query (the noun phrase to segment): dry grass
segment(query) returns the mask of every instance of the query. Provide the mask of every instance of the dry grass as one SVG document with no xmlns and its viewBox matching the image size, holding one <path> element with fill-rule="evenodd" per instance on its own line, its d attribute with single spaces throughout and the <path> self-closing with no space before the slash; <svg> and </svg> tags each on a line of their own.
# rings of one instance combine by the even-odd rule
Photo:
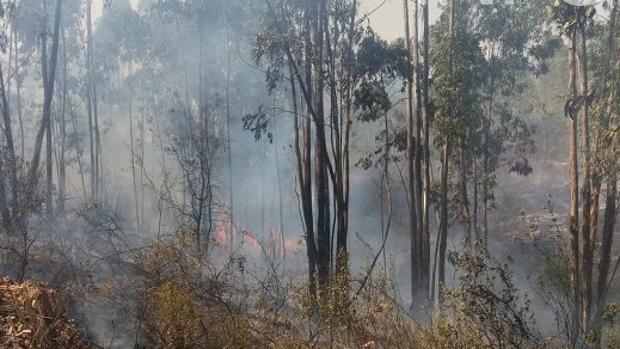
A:
<svg viewBox="0 0 620 349">
<path fill-rule="evenodd" d="M 86 342 L 84 332 L 78 329 L 66 315 L 64 302 L 57 292 L 46 287 L 42 284 L 29 281 L 21 284 L 15 283 L 5 278 L 0 280 L 0 348 L 7 349 L 24 349 L 28 348 L 43 349 L 86 349 L 92 347 Z"/>
</svg>

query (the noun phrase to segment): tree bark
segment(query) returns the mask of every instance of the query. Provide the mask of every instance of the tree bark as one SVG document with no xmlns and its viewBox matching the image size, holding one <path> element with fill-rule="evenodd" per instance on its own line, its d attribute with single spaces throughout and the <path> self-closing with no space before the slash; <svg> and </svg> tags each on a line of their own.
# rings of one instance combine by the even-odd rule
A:
<svg viewBox="0 0 620 349">
<path fill-rule="evenodd" d="M 437 268 L 438 275 L 436 299 L 441 303 L 442 297 L 442 289 L 445 283 L 445 269 L 447 250 L 448 222 L 448 189 L 449 169 L 450 147 L 449 140 L 445 140 L 442 151 L 441 166 L 440 213 L 440 218 L 437 244 L 438 246 L 438 256 L 436 252 L 435 264 Z"/>
<path fill-rule="evenodd" d="M 63 213 L 65 209 L 66 193 L 66 116 L 68 92 L 67 73 L 67 59 L 66 40 L 64 30 L 62 30 L 62 43 L 63 51 L 62 72 L 63 76 L 62 91 L 62 99 L 60 109 L 59 122 L 60 144 L 60 152 L 58 162 L 58 186 L 57 205 L 59 213 Z"/>
<path fill-rule="evenodd" d="M 54 86 L 58 53 L 60 24 L 62 9 L 62 0 L 57 0 L 53 38 L 52 49 L 49 66 L 49 73 L 47 67 L 47 41 L 44 33 L 42 40 L 42 62 L 44 67 L 44 98 L 42 118 L 35 140 L 33 157 L 29 172 L 27 190 L 29 195 L 25 196 L 31 199 L 36 190 L 40 160 L 44 134 L 50 122 L 51 114 L 51 105 L 53 97 Z"/>
<path fill-rule="evenodd" d="M 581 301 L 581 292 L 579 230 L 579 187 L 578 152 L 578 140 L 577 115 L 569 115 L 571 119 L 570 121 L 569 142 L 569 162 L 571 182 L 570 215 L 570 221 L 569 230 L 570 234 L 571 256 L 572 271 L 571 276 L 572 289 L 573 315 L 573 337 L 575 337 L 580 323 Z M 568 94 L 569 102 L 575 99 L 577 95 L 576 82 L 576 65 L 575 61 L 576 39 L 576 31 L 570 33 L 568 58 L 569 78 L 569 92 Z"/>
<path fill-rule="evenodd" d="M 470 204 L 468 196 L 467 180 L 469 167 L 468 165 L 465 142 L 461 140 L 461 144 L 459 148 L 459 182 L 461 201 L 461 215 L 463 222 L 465 236 L 464 237 L 464 245 L 468 250 L 472 250 L 471 223 Z"/>
<path fill-rule="evenodd" d="M 91 57 L 92 33 L 92 0 L 86 0 L 86 23 L 87 41 L 86 54 L 87 76 L 88 81 L 87 84 L 87 92 L 88 128 L 90 159 L 90 180 L 91 200 L 96 200 L 96 167 L 94 127 L 93 107 L 92 74 L 92 70 L 91 66 L 92 62 Z"/>
<path fill-rule="evenodd" d="M 601 252 L 598 270 L 597 295 L 597 301 L 595 309 L 594 316 L 592 323 L 592 329 L 597 333 L 595 347 L 600 348 L 603 325 L 603 314 L 607 301 L 608 287 L 610 282 L 609 277 L 612 256 L 611 251 L 613 243 L 614 231 L 616 220 L 617 180 L 614 175 L 608 178 L 607 183 L 607 193 L 606 204 L 602 234 Z"/>
<path fill-rule="evenodd" d="M 316 179 L 315 186 L 317 205 L 318 268 L 319 278 L 319 284 L 321 287 L 321 292 L 325 292 L 329 286 L 330 282 L 331 248 L 330 205 L 329 180 L 327 172 L 328 161 L 325 128 L 324 105 L 323 95 L 324 93 L 324 67 L 323 63 L 324 55 L 324 27 L 323 22 L 326 9 L 326 0 L 320 0 L 316 6 L 314 18 L 314 39 L 315 57 L 314 61 L 315 97 L 315 140 L 316 144 L 315 159 L 315 175 Z"/>
<path fill-rule="evenodd" d="M 12 129 L 12 122 L 10 114 L 10 108 L 7 95 L 5 88 L 5 83 L 1 63 L 0 66 L 0 92 L 2 104 L 2 113 L 4 124 L 4 132 L 6 140 L 8 156 L 9 183 L 11 187 L 11 204 L 13 212 L 16 213 L 19 209 L 19 186 L 17 174 L 17 159 L 14 145 L 14 141 Z"/>
<path fill-rule="evenodd" d="M 580 65 L 579 69 L 581 77 L 581 95 L 583 99 L 582 130 L 583 155 L 584 165 L 583 169 L 582 200 L 583 202 L 582 215 L 583 222 L 581 224 L 583 259 L 582 310 L 582 327 L 586 335 L 589 331 L 590 319 L 593 299 L 592 284 L 593 260 L 594 253 L 593 248 L 594 243 L 591 229 L 591 199 L 592 195 L 591 172 L 591 163 L 589 99 L 588 72 L 588 58 L 586 40 L 586 29 L 583 22 L 580 27 L 581 48 Z"/>
<path fill-rule="evenodd" d="M 416 188 L 417 182 L 415 177 L 416 159 L 416 148 L 417 142 L 414 135 L 415 131 L 414 124 L 414 83 L 413 72 L 415 68 L 413 64 L 409 11 L 409 0 L 403 0 L 405 32 L 405 45 L 410 71 L 407 76 L 406 97 L 406 128 L 407 140 L 406 147 L 407 169 L 408 179 L 407 188 L 407 192 L 409 199 L 408 216 L 410 240 L 411 263 L 411 288 L 412 308 L 419 303 L 418 292 L 420 277 L 420 269 L 419 262 L 420 260 L 418 243 L 419 243 L 418 231 L 417 204 L 417 195 Z"/>
<path fill-rule="evenodd" d="M 229 236 L 234 236 L 234 202 L 233 179 L 233 162 L 232 153 L 231 130 L 230 105 L 230 84 L 231 64 L 230 59 L 229 36 L 228 20 L 227 1 L 224 1 L 224 17 L 225 25 L 224 23 L 226 51 L 226 69 L 225 92 L 226 116 L 226 135 L 228 176 L 228 197 L 230 213 Z M 231 247 L 231 253 L 233 252 Z"/>
<path fill-rule="evenodd" d="M 430 25 L 429 20 L 429 1 L 426 0 L 423 7 L 423 20 L 424 24 L 423 31 L 423 67 L 422 71 L 423 113 L 423 150 L 424 155 L 423 168 L 424 173 L 423 206 L 422 252 L 423 256 L 422 274 L 421 278 L 425 293 L 424 298 L 429 300 L 430 282 L 430 205 L 431 177 L 430 173 L 431 169 L 430 144 L 431 114 L 429 98 L 430 85 L 429 78 L 430 61 L 429 50 L 430 42 L 429 29 Z"/>
</svg>

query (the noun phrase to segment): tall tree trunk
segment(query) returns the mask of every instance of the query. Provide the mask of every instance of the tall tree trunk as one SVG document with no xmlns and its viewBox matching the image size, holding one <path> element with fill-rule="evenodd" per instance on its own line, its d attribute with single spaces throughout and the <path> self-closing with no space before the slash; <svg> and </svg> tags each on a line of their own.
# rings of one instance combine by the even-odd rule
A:
<svg viewBox="0 0 620 349">
<path fill-rule="evenodd" d="M 418 292 L 420 277 L 419 273 L 420 269 L 419 264 L 419 248 L 417 209 L 417 199 L 415 171 L 416 159 L 416 148 L 417 142 L 415 138 L 414 115 L 414 85 L 413 72 L 415 68 L 412 55 L 412 48 L 410 28 L 409 0 L 403 0 L 405 32 L 405 46 L 410 70 L 407 77 L 406 96 L 406 105 L 407 109 L 406 120 L 406 131 L 407 137 L 406 150 L 408 182 L 407 191 L 409 199 L 408 216 L 410 240 L 411 264 L 411 286 L 412 308 L 419 303 Z M 417 45 L 417 42 L 413 44 Z"/>
<path fill-rule="evenodd" d="M 51 220 L 53 213 L 53 168 L 52 155 L 53 151 L 52 146 L 52 129 L 53 119 L 51 116 L 51 102 L 50 104 L 50 118 L 46 125 L 45 134 L 46 132 L 46 185 L 46 207 L 48 216 Z M 44 85 L 47 85 L 47 80 L 49 75 L 47 71 L 48 67 L 47 59 L 46 55 L 42 55 L 42 75 L 44 78 Z M 47 2 L 44 0 L 44 10 L 47 14 Z M 47 46 L 46 40 L 43 45 Z M 49 93 L 53 93 L 53 91 Z"/>
<path fill-rule="evenodd" d="M 582 274 L 583 278 L 582 291 L 583 298 L 582 307 L 582 327 L 586 335 L 589 331 L 590 319 L 593 299 L 592 284 L 593 260 L 594 255 L 593 244 L 594 243 L 591 228 L 591 198 L 592 194 L 591 179 L 591 160 L 590 141 L 589 108 L 588 61 L 585 24 L 583 22 L 580 27 L 581 49 L 581 55 L 579 61 L 580 65 L 579 69 L 581 77 L 581 95 L 583 98 L 582 131 L 583 155 L 584 164 L 583 173 L 582 199 L 583 203 L 582 214 L 583 221 L 581 225 L 583 258 L 583 270 Z"/>
<path fill-rule="evenodd" d="M 418 0 L 413 1 L 413 20 L 412 55 L 414 79 L 414 90 L 416 103 L 415 116 L 415 136 L 414 147 L 415 153 L 414 174 L 415 198 L 416 220 L 416 245 L 417 249 L 416 251 L 418 270 L 418 280 L 416 288 L 416 298 L 420 306 L 427 300 L 427 288 L 424 282 L 424 255 L 423 250 L 424 246 L 423 227 L 424 223 L 423 204 L 423 179 L 422 168 L 423 156 L 422 142 L 423 134 L 422 103 L 422 96 L 419 63 L 419 51 L 418 47 L 419 41 L 419 5 Z"/>
<path fill-rule="evenodd" d="M 4 123 L 4 127 L 3 127 L 6 140 L 6 146 L 8 154 L 8 161 L 9 183 L 11 187 L 11 204 L 13 212 L 16 213 L 19 208 L 19 186 L 17 174 L 17 160 L 14 143 L 12 128 L 12 122 L 10 114 L 10 108 L 7 93 L 5 89 L 5 83 L 1 63 L 0 66 L 0 92 L 2 104 L 2 114 Z"/>
<path fill-rule="evenodd" d="M 54 212 L 53 201 L 53 148 L 52 130 L 54 121 L 52 117 L 47 124 L 46 135 L 46 197 L 46 207 L 48 216 L 52 218 Z"/>
<path fill-rule="evenodd" d="M 87 76 L 87 92 L 88 128 L 90 159 L 90 180 L 91 200 L 96 200 L 97 173 L 96 172 L 96 158 L 95 154 L 96 150 L 94 131 L 94 112 L 92 82 L 92 69 L 91 65 L 92 63 L 91 56 L 92 34 L 92 0 L 86 0 L 86 23 L 87 41 L 86 54 Z"/>
<path fill-rule="evenodd" d="M 325 129 L 324 102 L 323 98 L 324 92 L 324 77 L 325 75 L 323 61 L 324 57 L 324 39 L 325 35 L 323 22 L 326 9 L 326 0 L 320 0 L 316 7 L 314 39 L 315 54 L 316 54 L 314 61 L 315 72 L 314 77 L 316 81 L 315 86 L 315 139 L 316 144 L 315 159 L 316 166 L 315 171 L 316 180 L 315 185 L 317 205 L 317 226 L 318 248 L 318 264 L 319 282 L 322 292 L 326 292 L 330 282 L 331 249 L 330 204 L 329 180 L 327 172 L 328 163 L 326 138 Z"/>
<path fill-rule="evenodd" d="M 67 72 L 67 59 L 66 40 L 64 30 L 62 30 L 62 43 L 63 51 L 62 72 L 63 76 L 62 81 L 62 97 L 59 116 L 60 149 L 60 153 L 58 161 L 58 186 L 57 205 L 59 213 L 63 213 L 65 208 L 66 192 L 66 114 L 68 93 Z"/>
<path fill-rule="evenodd" d="M 230 108 L 230 78 L 231 70 L 229 40 L 228 15 L 226 1 L 224 1 L 224 14 L 225 26 L 224 24 L 226 47 L 226 71 L 225 92 L 226 114 L 226 132 L 228 176 L 228 197 L 230 212 L 230 217 L 229 234 L 231 238 L 234 234 L 234 202 L 233 179 L 233 165 L 232 154 Z M 231 248 L 231 253 L 233 252 Z"/>
<path fill-rule="evenodd" d="M 295 150 L 297 166 L 297 174 L 301 199 L 302 215 L 305 231 L 305 237 L 307 253 L 308 267 L 308 279 L 309 295 L 312 309 L 315 310 L 317 295 L 316 266 L 317 266 L 317 248 L 315 242 L 312 195 L 311 160 L 311 120 L 309 108 L 306 108 L 303 120 L 302 131 L 299 124 L 300 114 L 298 110 L 297 92 L 295 80 L 294 61 L 289 56 L 289 66 L 291 81 L 291 85 L 292 103 L 294 112 L 295 146 Z M 299 78 L 299 84 L 311 82 L 309 34 L 306 32 L 305 37 L 304 78 Z"/>
<path fill-rule="evenodd" d="M 571 259 L 572 269 L 571 278 L 573 310 L 573 340 L 575 339 L 580 324 L 581 300 L 580 256 L 579 237 L 579 198 L 578 179 L 579 175 L 578 166 L 578 134 L 577 117 L 576 113 L 571 113 L 569 140 L 569 162 L 571 182 L 570 218 L 569 233 L 570 231 Z M 575 60 L 576 40 L 576 32 L 574 31 L 570 34 L 569 43 L 568 63 L 569 71 L 569 104 L 577 97 L 576 81 L 576 64 Z"/>
<path fill-rule="evenodd" d="M 445 283 L 445 269 L 447 250 L 448 220 L 448 195 L 449 167 L 451 147 L 451 143 L 449 137 L 445 136 L 443 140 L 443 144 L 441 164 L 440 215 L 439 231 L 436 251 L 435 264 L 438 270 L 437 300 L 441 305 L 442 299 L 442 289 Z M 449 64 L 450 74 L 453 74 L 453 67 L 454 43 L 456 39 L 455 26 L 455 20 L 457 0 L 450 0 L 449 3 Z"/>
<path fill-rule="evenodd" d="M 128 112 L 129 120 L 129 127 L 130 149 L 130 155 L 132 179 L 134 199 L 134 207 L 135 211 L 136 227 L 138 232 L 142 232 L 141 216 L 140 214 L 139 205 L 140 201 L 138 195 L 135 152 L 136 151 L 135 144 L 135 139 L 133 111 L 134 92 L 132 87 L 130 87 L 129 108 L 129 114 Z"/>
<path fill-rule="evenodd" d="M 78 165 L 78 173 L 79 173 L 83 199 L 86 200 L 88 199 L 88 194 L 84 172 L 84 167 L 82 161 L 83 149 L 81 145 L 79 137 L 76 138 L 75 145 L 76 157 Z M 67 105 L 68 111 L 71 117 L 72 129 L 75 134 L 80 132 L 77 116 L 73 109 L 70 99 L 68 97 L 67 101 Z"/>
<path fill-rule="evenodd" d="M 421 278 L 425 293 L 424 298 L 429 300 L 430 282 L 430 193 L 432 184 L 430 172 L 431 168 L 430 145 L 431 112 L 429 98 L 430 85 L 429 78 L 430 61 L 429 50 L 430 43 L 429 30 L 430 25 L 429 20 L 429 0 L 425 0 L 423 8 L 423 59 L 422 82 L 422 88 L 423 96 L 422 100 L 423 112 L 423 146 L 424 160 L 423 165 L 424 176 L 423 211 L 422 247 L 423 261 L 423 265 L 421 266 L 422 274 Z"/>
<path fill-rule="evenodd" d="M 601 251 L 600 260 L 598 270 L 597 295 L 597 302 L 595 308 L 594 317 L 592 323 L 592 329 L 597 333 L 595 347 L 600 348 L 603 325 L 603 314 L 607 301 L 607 297 L 610 280 L 609 275 L 612 257 L 611 252 L 613 243 L 614 231 L 616 220 L 617 179 L 614 174 L 607 179 L 607 195 L 602 234 Z"/>
<path fill-rule="evenodd" d="M 491 127 L 494 111 L 494 83 L 491 79 L 490 86 L 490 91 L 491 91 L 488 102 L 488 115 L 484 122 L 484 142 L 483 165 L 483 183 L 482 187 L 483 213 L 483 234 L 482 241 L 484 248 L 488 248 L 488 218 L 490 191 L 489 185 L 490 165 L 489 163 L 490 159 L 490 148 Z"/>
<path fill-rule="evenodd" d="M 92 0 L 87 0 L 86 17 L 87 47 L 87 63 L 88 85 L 88 96 L 89 100 L 88 104 L 89 122 L 89 140 L 91 144 L 91 194 L 94 200 L 98 200 L 102 185 L 102 159 L 103 161 L 99 123 L 97 92 L 95 77 L 93 50 L 92 29 Z"/>
<path fill-rule="evenodd" d="M 11 234 L 11 216 L 8 205 L 4 178 L 0 178 L 0 217 L 2 220 L 2 227 Z M 3 170 L 4 165 L 2 160 L 3 156 L 0 153 L 0 171 L 4 171 Z"/>
<path fill-rule="evenodd" d="M 14 30 L 14 39 L 15 43 L 14 56 L 15 54 L 14 63 L 15 66 L 14 71 L 16 83 L 16 90 L 17 108 L 18 120 L 20 131 L 20 158 L 24 159 L 25 155 L 25 133 L 24 129 L 23 120 L 21 98 L 21 84 L 19 58 L 18 35 L 17 26 Z"/>
<path fill-rule="evenodd" d="M 592 329 L 596 335 L 594 346 L 597 349 L 601 347 L 603 327 L 603 315 L 606 305 L 608 292 L 611 281 L 609 276 L 612 258 L 611 254 L 616 220 L 617 196 L 617 173 L 612 168 L 611 173 L 607 173 L 607 193 L 602 232 L 600 259 L 598 269 L 598 281 L 596 287 L 596 302 L 592 322 Z M 607 130 L 610 122 L 613 118 L 613 107 L 617 93 L 617 88 L 613 82 L 617 80 L 617 75 L 612 66 L 612 59 L 617 56 L 616 47 L 616 26 L 618 7 L 618 0 L 614 0 L 610 9 L 609 32 L 607 45 L 606 70 L 606 79 L 613 81 L 607 102 L 606 111 L 607 115 L 603 115 L 603 130 Z M 602 180 L 602 173 L 593 174 L 595 181 L 593 185 L 593 204 L 592 211 L 596 210 L 596 216 L 592 215 L 594 235 L 596 227 L 595 221 L 598 214 L 598 197 Z M 603 136 L 599 136 L 596 145 L 603 144 L 599 149 L 595 148 L 594 154 L 609 147 L 609 138 L 605 137 L 605 141 L 600 141 Z M 594 172 L 602 172 L 600 170 Z"/>
<path fill-rule="evenodd" d="M 355 33 L 355 25 L 358 2 L 354 0 L 351 5 L 351 9 L 348 20 L 347 44 L 341 49 L 344 51 L 342 55 L 341 68 L 345 78 L 341 80 L 336 79 L 336 71 L 335 54 L 331 48 L 329 52 L 331 67 L 331 100 L 333 125 L 332 129 L 336 135 L 336 148 L 334 155 L 336 166 L 336 174 L 335 189 L 337 209 L 337 226 L 336 271 L 345 277 L 348 287 L 349 259 L 347 243 L 348 237 L 349 207 L 349 170 L 350 166 L 349 149 L 352 106 L 353 68 L 349 60 L 353 54 L 353 45 Z M 339 114 L 338 98 L 337 89 L 339 80 L 342 84 L 340 97 L 342 109 Z M 333 42 L 337 42 L 339 32 Z"/>
<path fill-rule="evenodd" d="M 472 217 L 472 224 L 473 232 L 475 239 L 475 244 L 479 244 L 481 240 L 478 227 L 478 218 L 479 196 L 479 180 L 478 163 L 475 157 L 472 161 L 473 194 Z"/>
<path fill-rule="evenodd" d="M 442 300 L 442 289 L 445 284 L 445 269 L 447 250 L 448 222 L 448 191 L 450 147 L 449 140 L 445 139 L 442 151 L 441 163 L 440 204 L 440 217 L 435 262 L 437 273 L 437 291 L 432 293 L 440 303 Z M 435 287 L 435 282 L 433 279 L 433 287 Z"/>
<path fill-rule="evenodd" d="M 59 36 L 62 8 L 62 0 L 57 0 L 53 36 L 52 41 L 52 50 L 48 70 L 47 53 L 47 41 L 45 33 L 42 38 L 42 59 L 44 87 L 44 98 L 42 118 L 35 140 L 34 151 L 29 172 L 27 190 L 28 195 L 26 197 L 31 198 L 36 190 L 40 160 L 44 134 L 50 122 L 51 116 L 51 105 L 53 97 L 56 69 L 58 54 Z"/>
</svg>

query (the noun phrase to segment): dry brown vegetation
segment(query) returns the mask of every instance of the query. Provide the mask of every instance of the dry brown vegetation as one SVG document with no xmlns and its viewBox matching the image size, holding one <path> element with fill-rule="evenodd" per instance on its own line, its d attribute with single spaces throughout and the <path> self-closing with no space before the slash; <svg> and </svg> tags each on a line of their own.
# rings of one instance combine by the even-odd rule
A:
<svg viewBox="0 0 620 349">
<path fill-rule="evenodd" d="M 46 348 L 85 349 L 92 348 L 85 339 L 85 333 L 81 330 L 67 317 L 64 300 L 57 292 L 46 287 L 42 284 L 30 281 L 20 284 L 4 278 L 0 280 L 0 347 L 6 349 Z"/>
</svg>

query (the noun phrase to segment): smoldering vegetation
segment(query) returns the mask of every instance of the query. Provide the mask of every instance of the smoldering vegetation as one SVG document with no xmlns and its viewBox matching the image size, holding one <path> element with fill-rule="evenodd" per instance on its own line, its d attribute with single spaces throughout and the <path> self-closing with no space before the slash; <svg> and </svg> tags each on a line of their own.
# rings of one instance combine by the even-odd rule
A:
<svg viewBox="0 0 620 349">
<path fill-rule="evenodd" d="M 372 20 L 386 1 L 328 0 L 1 0 L 0 107 L 0 273 L 12 296 L 0 300 L 0 340 L 17 348 L 54 348 L 57 342 L 104 348 L 614 348 L 619 346 L 616 224 L 620 73 L 616 0 L 594 5 L 540 0 L 484 3 L 474 0 L 402 1 L 389 34 L 402 33 L 401 38 L 389 42 Z M 39 294 L 53 294 L 53 308 L 40 304 Z"/>
</svg>

